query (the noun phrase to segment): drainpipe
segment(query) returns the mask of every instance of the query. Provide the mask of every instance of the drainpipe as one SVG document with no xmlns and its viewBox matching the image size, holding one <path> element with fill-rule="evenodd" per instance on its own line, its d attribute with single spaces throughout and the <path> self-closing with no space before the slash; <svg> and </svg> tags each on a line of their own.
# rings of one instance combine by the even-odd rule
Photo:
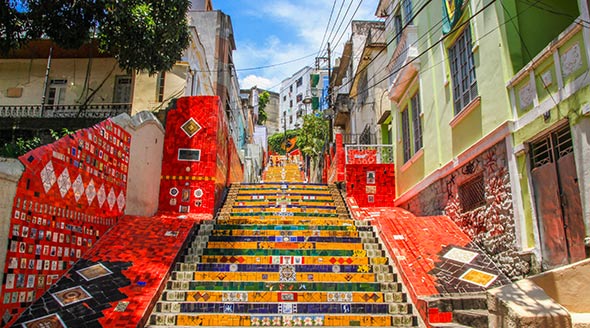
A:
<svg viewBox="0 0 590 328">
<path fill-rule="evenodd" d="M 51 68 L 51 62 L 52 58 L 53 46 L 51 46 L 49 51 L 49 55 L 48 57 L 46 71 L 44 80 L 43 91 L 41 102 L 41 117 L 43 117 L 44 113 L 46 96 L 47 92 L 48 85 L 48 81 Z"/>
</svg>

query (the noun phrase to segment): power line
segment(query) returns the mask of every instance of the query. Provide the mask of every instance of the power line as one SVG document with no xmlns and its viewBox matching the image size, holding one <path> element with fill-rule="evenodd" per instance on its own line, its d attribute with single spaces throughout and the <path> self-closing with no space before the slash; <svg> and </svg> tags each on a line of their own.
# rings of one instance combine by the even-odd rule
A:
<svg viewBox="0 0 590 328">
<path fill-rule="evenodd" d="M 332 16 L 334 13 L 334 8 L 336 8 L 336 0 L 332 3 L 332 9 L 330 12 L 330 18 L 328 18 L 328 23 L 326 24 L 326 28 L 324 31 L 324 36 L 322 36 L 322 42 L 320 42 L 320 47 L 318 50 L 318 54 L 317 56 L 319 57 L 321 52 L 324 45 L 324 41 L 326 40 L 326 36 L 328 33 L 328 28 L 330 27 L 330 23 L 332 20 Z M 338 10 L 338 14 L 336 15 L 336 19 L 334 19 L 334 25 L 336 25 L 336 22 L 340 16 L 340 12 L 342 11 L 342 7 L 344 7 L 344 0 L 342 0 L 342 4 L 340 5 L 340 9 Z"/>
<path fill-rule="evenodd" d="M 427 53 L 435 47 L 437 46 L 450 36 L 453 33 L 450 33 L 445 35 L 436 42 L 423 51 L 403 65 L 398 69 L 386 75 L 386 77 L 382 79 L 370 86 L 361 91 L 356 93 L 355 95 L 351 95 L 350 98 L 354 97 L 360 93 L 367 91 L 376 86 L 380 83 L 388 79 L 406 67 L 412 64 L 422 56 Z M 474 18 L 486 9 L 496 2 L 496 0 L 492 0 L 465 21 L 456 27 L 455 30 L 460 30 L 464 26 L 470 22 Z"/>
<path fill-rule="evenodd" d="M 390 41 L 378 52 L 376 56 L 371 59 L 366 65 L 357 72 L 355 72 L 354 76 L 350 79 L 344 84 L 340 86 L 340 88 L 349 84 L 353 82 L 361 73 L 367 69 L 372 62 L 376 60 L 380 54 L 387 50 L 387 47 L 400 36 L 401 36 L 408 26 L 412 25 L 411 23 L 415 18 L 419 14 L 426 8 L 426 6 L 432 2 L 432 0 L 427 0 L 424 4 L 416 13 L 412 15 L 411 19 L 406 19 L 406 23 Z"/>
</svg>

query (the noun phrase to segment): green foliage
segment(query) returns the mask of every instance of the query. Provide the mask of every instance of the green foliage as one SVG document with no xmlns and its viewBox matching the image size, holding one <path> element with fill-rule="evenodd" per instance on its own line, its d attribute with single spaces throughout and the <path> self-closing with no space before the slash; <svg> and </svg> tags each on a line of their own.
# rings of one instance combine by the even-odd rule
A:
<svg viewBox="0 0 590 328">
<path fill-rule="evenodd" d="M 266 107 L 270 99 L 270 93 L 267 91 L 265 91 L 260 94 L 259 93 L 258 102 L 259 108 L 258 115 L 258 119 L 257 123 L 258 125 L 262 125 L 266 122 L 267 118 L 267 114 L 265 110 Z"/>
<path fill-rule="evenodd" d="M 315 160 L 321 153 L 328 138 L 329 128 L 328 121 L 318 116 L 314 113 L 303 116 L 303 125 L 301 129 L 301 132 L 297 140 L 297 145 L 303 154 L 310 157 Z"/>
<path fill-rule="evenodd" d="M 18 138 L 13 142 L 4 144 L 4 145 L 0 150 L 0 157 L 16 158 L 27 153 L 32 150 L 43 145 L 42 139 L 38 137 L 34 137 L 27 139 L 22 138 Z M 49 133 L 52 139 L 56 141 L 65 136 L 73 133 L 74 132 L 66 128 L 62 128 L 59 132 L 51 129 L 50 128 Z"/>
<path fill-rule="evenodd" d="M 269 137 L 268 141 L 269 149 L 274 152 L 280 154 L 285 154 L 285 150 L 283 146 L 285 141 L 285 134 L 284 132 L 280 132 L 274 134 Z M 286 133 L 287 139 L 290 139 L 294 137 L 298 137 L 300 134 L 300 130 L 287 130 Z"/>
<path fill-rule="evenodd" d="M 15 141 L 11 143 L 6 143 L 0 150 L 0 157 L 16 158 L 41 145 L 41 139 L 37 137 L 33 137 L 35 138 L 27 139 L 19 138 Z"/>
<path fill-rule="evenodd" d="M 142 70 L 152 74 L 170 69 L 189 45 L 189 32 L 186 14 L 190 5 L 190 0 L 169 0 L 165 1 L 145 0 L 13 0 L 1 2 L 0 7 L 0 51 L 8 52 L 31 39 L 42 37 L 48 37 L 61 47 L 69 49 L 77 48 L 96 36 L 100 42 L 101 50 L 111 53 L 117 60 L 120 66 L 127 71 Z"/>
<path fill-rule="evenodd" d="M 180 57 L 189 44 L 189 33 L 186 15 L 191 1 L 183 0 L 152 1 L 138 0 L 118 1 L 108 0 L 106 7 L 107 14 L 105 20 L 100 26 L 99 38 L 102 49 L 114 54 L 122 68 L 129 70 L 137 69 L 146 71 L 150 74 L 169 70 Z"/>
</svg>

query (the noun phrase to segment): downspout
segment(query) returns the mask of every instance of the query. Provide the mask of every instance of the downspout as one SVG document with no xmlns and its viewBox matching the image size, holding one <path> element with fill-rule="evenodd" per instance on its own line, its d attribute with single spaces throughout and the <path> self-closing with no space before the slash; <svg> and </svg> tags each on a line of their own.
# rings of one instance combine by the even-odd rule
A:
<svg viewBox="0 0 590 328">
<path fill-rule="evenodd" d="M 51 62 L 52 58 L 53 46 L 51 46 L 49 50 L 49 54 L 47 62 L 46 71 L 44 81 L 42 97 L 41 102 L 41 117 L 43 117 L 44 113 L 46 97 L 48 85 L 49 76 L 51 68 Z"/>
</svg>

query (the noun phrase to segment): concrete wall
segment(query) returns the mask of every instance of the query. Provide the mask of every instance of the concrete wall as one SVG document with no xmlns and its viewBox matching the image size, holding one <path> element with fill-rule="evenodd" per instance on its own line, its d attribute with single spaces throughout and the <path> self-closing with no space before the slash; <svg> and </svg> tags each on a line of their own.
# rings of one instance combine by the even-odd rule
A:
<svg viewBox="0 0 590 328">
<path fill-rule="evenodd" d="M 0 199 L 0 250 L 4 250 L 8 248 L 8 244 L 10 228 L 12 210 L 18 182 L 24 170 L 24 166 L 16 159 L 0 158 L 0 193 L 2 196 Z M 6 252 L 0 252 L 0 267 L 4 269 L 6 257 Z M 0 281 L 4 281 L 4 272 L 0 270 Z"/>
<path fill-rule="evenodd" d="M 158 119 L 150 112 L 145 111 L 137 113 L 132 118 L 125 114 L 119 115 L 112 120 L 126 130 L 131 136 L 130 156 L 129 163 L 127 190 L 127 202 L 125 210 L 125 214 L 132 215 L 144 216 L 148 217 L 153 215 L 157 212 L 158 206 L 163 145 L 165 131 Z"/>
<path fill-rule="evenodd" d="M 553 270 L 528 278 L 543 289 L 545 293 L 558 303 L 565 307 L 569 312 L 586 313 L 590 312 L 590 293 L 587 292 L 588 286 L 590 286 L 590 260 L 585 260 L 580 262 Z"/>
<path fill-rule="evenodd" d="M 89 92 L 95 90 L 105 81 L 95 95 L 91 103 L 112 103 L 115 77 L 119 75 L 128 75 L 120 70 L 114 58 L 96 58 L 92 59 L 84 58 L 54 58 L 51 63 L 51 68 L 48 79 L 63 79 L 67 80 L 64 104 L 77 104 L 84 101 L 87 94 L 85 84 L 86 82 Z M 41 104 L 47 62 L 47 58 L 41 59 L 0 59 L 0 103 L 4 105 L 33 104 Z M 7 88 L 22 88 L 22 96 L 17 98 L 6 97 Z"/>
</svg>

